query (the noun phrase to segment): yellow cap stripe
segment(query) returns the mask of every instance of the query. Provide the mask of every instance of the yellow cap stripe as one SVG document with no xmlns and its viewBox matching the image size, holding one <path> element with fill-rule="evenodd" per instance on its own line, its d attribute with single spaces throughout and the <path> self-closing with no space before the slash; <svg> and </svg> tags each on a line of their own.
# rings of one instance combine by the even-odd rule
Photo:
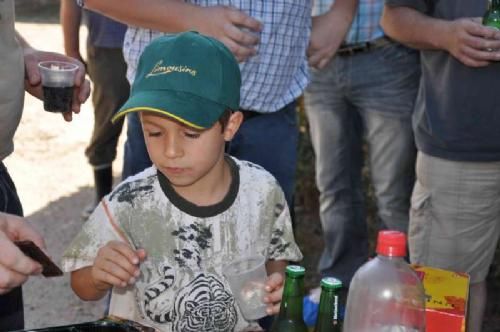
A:
<svg viewBox="0 0 500 332">
<path fill-rule="evenodd" d="M 148 111 L 165 115 L 174 119 L 186 125 L 195 129 L 207 129 L 205 128 L 190 122 L 183 119 L 178 116 L 164 110 L 150 107 L 136 107 L 134 108 L 130 108 L 122 111 L 113 116 L 111 120 L 113 124 L 114 123 L 120 118 L 125 115 L 132 112 L 144 111 Z"/>
</svg>

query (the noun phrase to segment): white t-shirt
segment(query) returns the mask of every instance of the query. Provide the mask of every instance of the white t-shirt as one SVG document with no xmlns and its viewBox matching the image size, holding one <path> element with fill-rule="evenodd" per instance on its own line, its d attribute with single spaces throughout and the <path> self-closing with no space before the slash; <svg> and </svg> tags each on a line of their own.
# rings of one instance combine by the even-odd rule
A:
<svg viewBox="0 0 500 332">
<path fill-rule="evenodd" d="M 227 157 L 232 173 L 232 183 L 226 197 L 218 204 L 206 207 L 196 206 L 177 195 L 166 179 L 154 166 L 126 180 L 101 202 L 63 256 L 63 268 L 67 271 L 72 271 L 92 264 L 99 248 L 111 240 L 120 240 L 128 243 L 134 248 L 145 248 L 148 258 L 140 266 L 141 274 L 136 284 L 125 289 L 113 288 L 110 314 L 152 326 L 162 331 L 242 331 L 259 329 L 255 322 L 246 321 L 241 314 L 235 299 L 223 274 L 223 267 L 232 260 L 240 257 L 260 254 L 271 260 L 285 260 L 298 261 L 302 259 L 302 254 L 294 241 L 290 218 L 284 195 L 277 182 L 266 170 L 252 163 Z"/>
</svg>

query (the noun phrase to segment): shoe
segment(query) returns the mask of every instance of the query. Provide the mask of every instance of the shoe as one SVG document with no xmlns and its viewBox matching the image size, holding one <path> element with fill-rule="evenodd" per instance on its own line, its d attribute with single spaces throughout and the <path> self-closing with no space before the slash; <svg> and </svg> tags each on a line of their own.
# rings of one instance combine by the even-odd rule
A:
<svg viewBox="0 0 500 332">
<path fill-rule="evenodd" d="M 85 207 L 81 214 L 82 219 L 85 221 L 89 218 L 92 213 L 104 196 L 111 192 L 112 188 L 112 170 L 111 166 L 103 168 L 94 169 L 95 196 L 95 202 Z"/>
</svg>

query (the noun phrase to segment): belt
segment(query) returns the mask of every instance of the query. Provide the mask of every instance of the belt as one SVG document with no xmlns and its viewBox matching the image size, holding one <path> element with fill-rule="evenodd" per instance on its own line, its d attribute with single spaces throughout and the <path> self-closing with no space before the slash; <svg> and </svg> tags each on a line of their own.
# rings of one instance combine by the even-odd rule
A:
<svg viewBox="0 0 500 332">
<path fill-rule="evenodd" d="M 265 113 L 255 112 L 257 111 L 245 110 L 241 109 L 239 110 L 243 115 L 244 122 L 246 120 L 248 120 L 257 116 L 264 114 Z"/>
<path fill-rule="evenodd" d="M 377 48 L 393 43 L 393 41 L 387 37 L 383 36 L 375 39 L 371 41 L 351 44 L 342 44 L 337 51 L 336 55 L 343 56 L 350 56 L 355 54 L 365 52 Z"/>
</svg>

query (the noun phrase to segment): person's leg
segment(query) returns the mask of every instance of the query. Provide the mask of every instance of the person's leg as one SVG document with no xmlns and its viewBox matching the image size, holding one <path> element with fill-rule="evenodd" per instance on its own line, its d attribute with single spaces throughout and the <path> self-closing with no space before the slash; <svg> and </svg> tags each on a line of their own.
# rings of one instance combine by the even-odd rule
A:
<svg viewBox="0 0 500 332">
<path fill-rule="evenodd" d="M 487 288 L 486 281 L 475 283 L 471 283 L 469 289 L 469 303 L 467 309 L 468 314 L 467 331 L 470 332 L 480 332 L 482 327 L 483 319 L 487 301 Z"/>
<path fill-rule="evenodd" d="M 295 176 L 297 153 L 298 132 L 296 115 L 296 103 L 293 102 L 277 112 L 259 115 L 245 120 L 237 133 L 229 145 L 227 152 L 238 159 L 250 161 L 261 166 L 273 175 L 277 180 L 284 192 L 289 207 L 293 207 L 293 195 L 295 183 Z"/>
<path fill-rule="evenodd" d="M 417 179 L 412 197 L 409 233 L 410 258 L 413 263 L 432 266 L 449 270 L 468 273 L 470 277 L 470 285 L 468 331 L 474 332 L 480 331 L 486 302 L 485 280 L 495 252 L 500 232 L 500 162 L 461 162 L 445 160 L 427 155 L 419 152 L 416 165 Z"/>
<path fill-rule="evenodd" d="M 131 113 L 127 114 L 127 139 L 125 143 L 124 154 L 124 162 L 122 175 L 122 179 L 126 179 L 128 177 L 138 173 L 151 166 L 152 164 L 148 154 L 144 140 L 143 133 L 138 113 L 136 111 Z"/>
<path fill-rule="evenodd" d="M 360 111 L 365 128 L 366 142 L 368 147 L 371 176 L 378 209 L 377 215 L 381 222 L 380 227 L 384 229 L 390 229 L 407 232 L 409 218 L 410 198 L 414 183 L 414 168 L 416 153 L 411 120 L 419 83 L 420 73 L 420 66 L 417 53 L 397 44 L 391 44 L 358 57 L 352 70 L 353 78 L 352 99 Z"/>
<path fill-rule="evenodd" d="M 20 330 L 24 328 L 24 312 L 21 286 L 10 292 L 0 296 L 0 331 L 5 331 Z M 21 216 L 24 214 L 14 185 L 4 165 L 0 161 L 0 211 Z"/>
<path fill-rule="evenodd" d="M 127 100 L 130 88 L 126 76 L 126 65 L 124 61 L 121 49 L 113 48 L 106 48 L 94 47 L 88 44 L 88 71 L 93 83 L 93 88 L 92 99 L 94 107 L 94 124 L 93 133 L 89 144 L 85 152 L 90 164 L 92 165 L 94 173 L 95 189 L 96 197 L 93 206 L 97 205 L 104 195 L 108 194 L 112 188 L 112 163 L 116 156 L 118 140 L 122 129 L 123 123 L 122 119 L 113 125 L 110 120 L 114 114 L 123 104 Z"/>
<path fill-rule="evenodd" d="M 367 229 L 366 225 L 363 192 L 361 182 L 362 154 L 361 140 L 362 130 L 359 115 L 348 102 L 345 92 L 349 90 L 349 81 L 346 76 L 349 71 L 349 59 L 343 58 L 335 58 L 325 70 L 315 72 L 312 77 L 312 81 L 305 94 L 306 110 L 310 128 L 311 137 L 316 159 L 316 180 L 320 195 L 320 215 L 324 237 L 324 249 L 317 268 L 323 276 L 332 276 L 340 279 L 347 288 L 354 273 L 368 259 Z"/>
</svg>

